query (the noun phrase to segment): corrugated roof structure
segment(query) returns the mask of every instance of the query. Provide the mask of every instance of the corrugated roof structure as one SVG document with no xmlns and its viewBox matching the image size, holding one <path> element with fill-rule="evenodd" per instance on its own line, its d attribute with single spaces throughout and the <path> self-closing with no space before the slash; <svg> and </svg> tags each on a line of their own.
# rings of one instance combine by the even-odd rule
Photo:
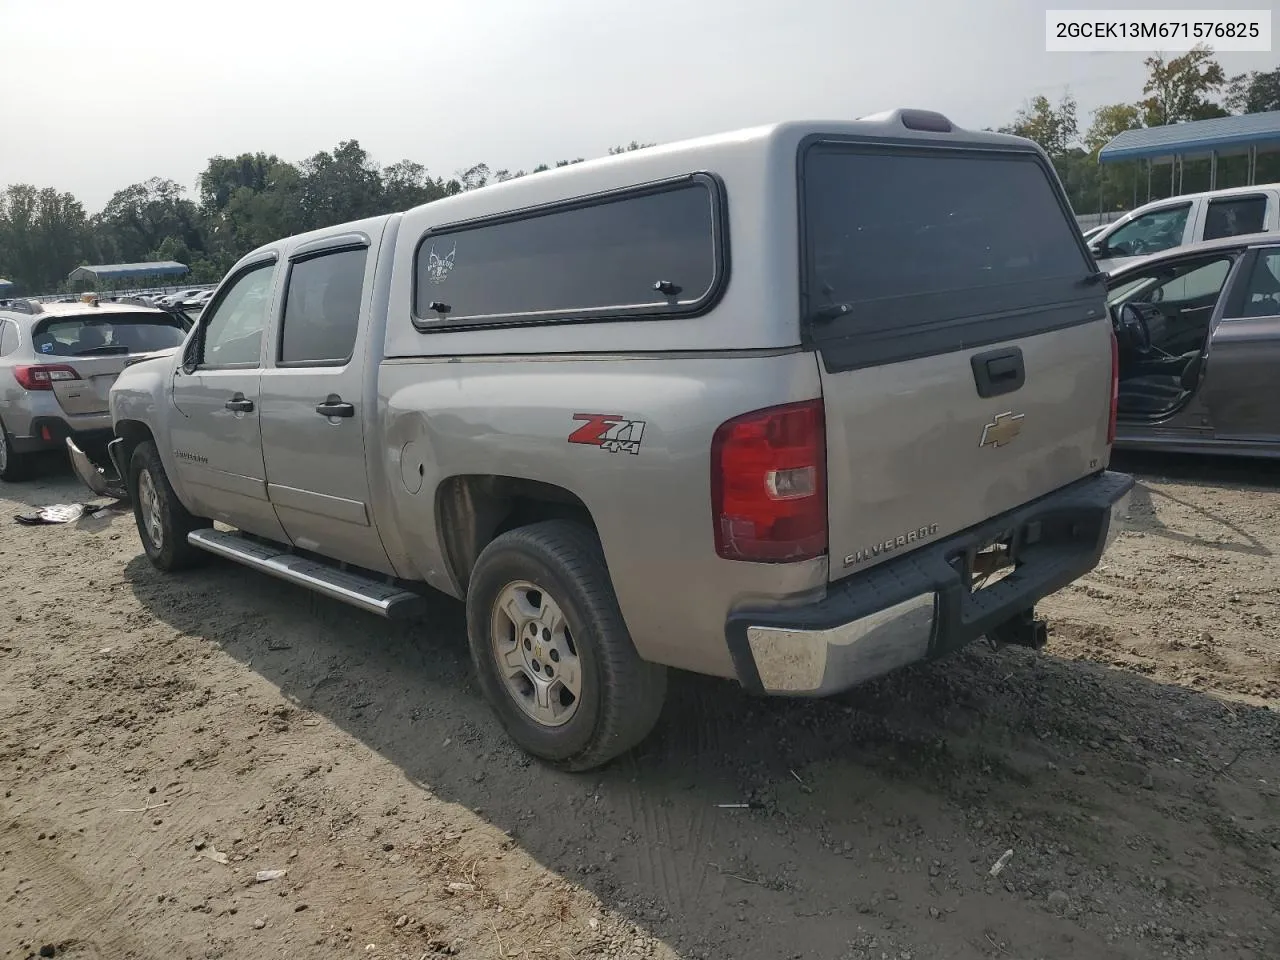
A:
<svg viewBox="0 0 1280 960">
<path fill-rule="evenodd" d="M 1252 146 L 1273 145 L 1280 149 L 1280 111 L 1258 113 L 1166 125 L 1122 132 L 1100 149 L 1098 160 L 1102 163 L 1139 159 L 1155 160 L 1180 155 L 1207 155 L 1213 152 L 1225 152 L 1233 148 L 1241 152 Z"/>
<path fill-rule="evenodd" d="M 68 276 L 68 280 L 114 280 L 150 277 L 183 275 L 190 271 L 188 266 L 174 261 L 152 262 L 84 266 L 76 268 Z"/>
</svg>

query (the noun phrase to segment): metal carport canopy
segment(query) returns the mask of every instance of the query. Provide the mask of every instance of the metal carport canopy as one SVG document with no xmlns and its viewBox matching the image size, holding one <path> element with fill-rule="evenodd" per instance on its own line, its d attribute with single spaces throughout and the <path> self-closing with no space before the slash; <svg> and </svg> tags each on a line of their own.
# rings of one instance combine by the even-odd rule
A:
<svg viewBox="0 0 1280 960">
<path fill-rule="evenodd" d="M 189 266 L 173 261 L 159 261 L 138 263 L 84 266 L 76 268 L 68 276 L 68 280 L 111 280 L 130 279 L 161 276 L 174 276 L 183 275 L 189 272 Z"/>
<path fill-rule="evenodd" d="M 1219 118 L 1125 131 L 1116 136 L 1099 151 L 1098 161 L 1104 163 L 1141 159 L 1151 160 L 1181 156 L 1204 155 L 1230 152 L 1232 148 L 1242 152 L 1265 145 L 1273 145 L 1280 150 L 1280 111 L 1267 112 Z"/>
</svg>

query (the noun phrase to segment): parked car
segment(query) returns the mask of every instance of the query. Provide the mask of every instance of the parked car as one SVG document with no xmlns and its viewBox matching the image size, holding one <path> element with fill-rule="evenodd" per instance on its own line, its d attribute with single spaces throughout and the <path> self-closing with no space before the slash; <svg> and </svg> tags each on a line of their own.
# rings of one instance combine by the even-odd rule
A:
<svg viewBox="0 0 1280 960">
<path fill-rule="evenodd" d="M 1201 241 L 1280 230 L 1280 183 L 1185 195 L 1154 202 L 1130 212 L 1089 238 L 1089 245 L 1101 269 L 1111 272 L 1132 260 Z"/>
<path fill-rule="evenodd" d="M 110 388 L 121 371 L 131 363 L 173 351 L 183 340 L 188 329 L 180 317 L 143 306 L 92 301 L 66 304 L 19 300 L 0 305 L 0 480 L 11 481 L 23 477 L 35 453 L 61 449 L 68 435 L 82 444 L 106 443 L 112 436 L 108 400 Z"/>
<path fill-rule="evenodd" d="M 166 295 L 159 298 L 156 301 L 157 306 L 165 307 L 176 305 L 202 292 L 200 288 L 195 288 Z"/>
<path fill-rule="evenodd" d="M 156 568 L 173 571 L 211 552 L 388 617 L 416 609 L 427 586 L 466 600 L 469 643 L 482 690 L 514 740 L 534 755 L 578 771 L 599 765 L 642 740 L 660 714 L 668 666 L 736 679 L 753 692 L 815 696 L 835 693 L 916 660 L 945 655 L 980 637 L 1037 648 L 1046 638 L 1033 606 L 1097 564 L 1133 481 L 1108 470 L 1114 411 L 1114 340 L 1104 292 L 1051 164 L 1030 140 L 959 130 L 937 113 L 902 110 L 857 123 L 789 123 L 639 151 L 505 182 L 415 208 L 272 242 L 243 258 L 223 281 L 179 355 L 130 366 L 112 388 L 112 459 L 127 480 L 144 549 Z"/>
<path fill-rule="evenodd" d="M 1129 264 L 1109 277 L 1110 301 L 1120 347 L 1117 444 L 1122 447 L 1224 453 L 1271 457 L 1280 456 L 1280 335 L 1280 234 L 1260 234 L 1205 242 L 1173 250 Z"/>
<path fill-rule="evenodd" d="M 204 308 L 214 293 L 214 289 L 209 289 L 200 291 L 194 295 L 181 301 L 178 305 L 185 311 L 189 313 L 194 313 L 198 312 Z"/>
</svg>

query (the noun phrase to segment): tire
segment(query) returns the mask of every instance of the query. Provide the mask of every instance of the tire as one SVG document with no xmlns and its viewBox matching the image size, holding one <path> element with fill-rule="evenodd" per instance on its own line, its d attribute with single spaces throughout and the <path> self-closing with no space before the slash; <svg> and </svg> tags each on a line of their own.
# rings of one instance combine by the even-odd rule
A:
<svg viewBox="0 0 1280 960">
<path fill-rule="evenodd" d="M 16 453 L 13 448 L 9 435 L 2 422 L 0 422 L 0 481 L 9 482 L 16 482 L 27 478 L 30 474 L 31 460 L 29 456 Z"/>
<path fill-rule="evenodd" d="M 641 660 L 621 616 L 598 539 L 591 530 L 571 521 L 553 520 L 518 528 L 498 536 L 482 551 L 472 572 L 466 602 L 469 646 L 482 691 L 511 738 L 527 752 L 565 770 L 584 771 L 597 768 L 640 743 L 650 733 L 660 714 L 666 690 L 666 668 Z"/>
<path fill-rule="evenodd" d="M 165 572 L 172 572 L 194 566 L 206 558 L 206 554 L 187 543 L 187 534 L 194 530 L 210 526 L 210 521 L 193 516 L 180 502 L 168 480 L 156 447 L 150 441 L 141 443 L 134 449 L 130 462 L 128 487 L 139 535 L 147 556 L 155 567 Z"/>
</svg>

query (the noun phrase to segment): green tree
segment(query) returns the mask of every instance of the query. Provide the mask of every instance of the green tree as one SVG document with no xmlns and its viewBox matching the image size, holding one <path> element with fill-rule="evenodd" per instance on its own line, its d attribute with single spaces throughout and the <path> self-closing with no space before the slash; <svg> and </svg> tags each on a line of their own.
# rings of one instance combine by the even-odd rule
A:
<svg viewBox="0 0 1280 960">
<path fill-rule="evenodd" d="M 1088 151 L 1096 157 L 1101 148 L 1121 133 L 1130 130 L 1143 128 L 1142 111 L 1138 105 L 1125 103 L 1117 103 L 1100 107 L 1093 111 L 1091 124 L 1084 137 L 1084 144 Z"/>
<path fill-rule="evenodd" d="M 0 273 L 18 284 L 26 294 L 55 289 L 82 260 L 92 252 L 92 239 L 84 207 L 70 194 L 51 188 L 40 189 L 28 184 L 14 184 L 0 194 Z"/>
<path fill-rule="evenodd" d="M 458 172 L 457 177 L 462 186 L 463 190 L 477 189 L 486 186 L 490 181 L 492 176 L 489 166 L 484 163 L 479 163 L 465 170 Z"/>
<path fill-rule="evenodd" d="M 1040 145 L 1051 158 L 1058 159 L 1064 157 L 1078 136 L 1077 107 L 1075 99 L 1069 94 L 1064 94 L 1055 107 L 1044 95 L 1035 96 L 1019 110 L 1012 123 L 999 131 L 1031 139 Z"/>
<path fill-rule="evenodd" d="M 111 259 L 123 262 L 143 261 L 168 238 L 172 237 L 190 249 L 204 249 L 199 210 L 195 204 L 184 197 L 185 189 L 175 181 L 159 178 L 152 178 L 117 191 L 94 221 L 101 251 Z"/>
<path fill-rule="evenodd" d="M 1156 126 L 1228 115 L 1226 111 L 1210 98 L 1225 86 L 1226 79 L 1222 68 L 1214 58 L 1212 49 L 1206 45 L 1200 44 L 1181 56 L 1167 61 L 1161 53 L 1147 58 L 1143 61 L 1148 69 L 1148 78 L 1142 92 L 1148 96 L 1139 105 L 1143 112 L 1143 121 L 1146 126 Z"/>
<path fill-rule="evenodd" d="M 386 167 L 382 172 L 382 205 L 384 212 L 402 211 L 450 195 L 449 184 L 438 178 L 431 178 L 423 164 L 405 159 Z"/>
<path fill-rule="evenodd" d="M 245 187 L 257 193 L 267 189 L 274 169 L 280 162 L 279 157 L 258 152 L 241 154 L 232 158 L 217 156 L 210 159 L 206 168 L 198 177 L 201 207 L 209 216 L 227 208 L 235 192 Z"/>
<path fill-rule="evenodd" d="M 1258 71 L 1237 75 L 1229 81 L 1225 98 L 1226 105 L 1234 112 L 1244 114 L 1274 111 L 1280 111 L 1280 66 L 1268 72 Z"/>
<path fill-rule="evenodd" d="M 382 182 L 378 169 L 371 163 L 367 153 L 356 140 L 341 141 L 332 152 L 319 152 L 300 164 L 302 229 L 315 229 L 376 214 L 380 207 Z"/>
</svg>

